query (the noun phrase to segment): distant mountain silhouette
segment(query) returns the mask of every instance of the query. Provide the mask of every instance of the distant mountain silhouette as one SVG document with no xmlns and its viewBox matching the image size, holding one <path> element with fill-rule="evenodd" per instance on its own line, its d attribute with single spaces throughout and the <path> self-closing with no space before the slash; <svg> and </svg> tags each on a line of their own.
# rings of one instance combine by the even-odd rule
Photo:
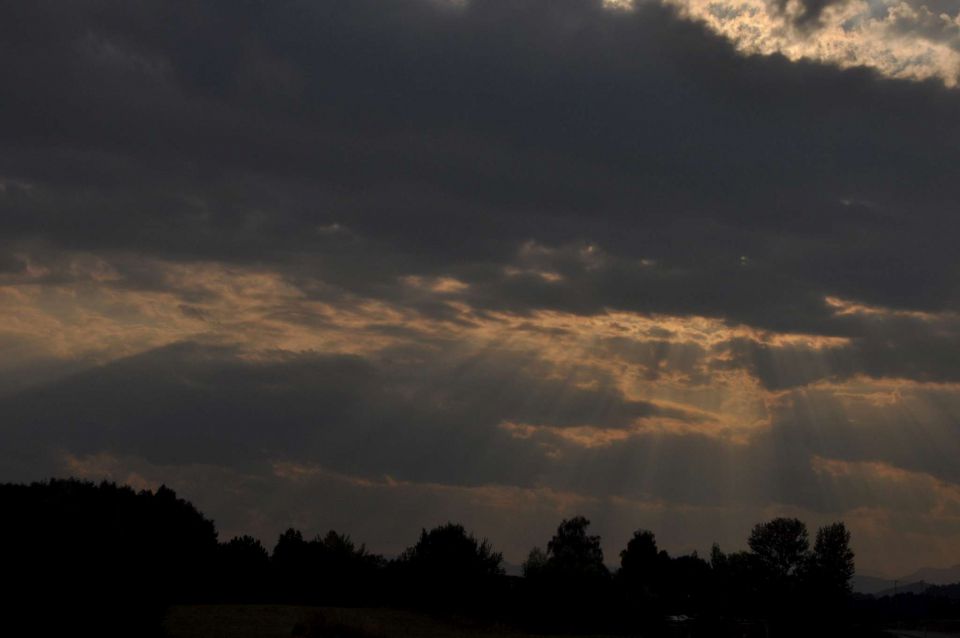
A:
<svg viewBox="0 0 960 638">
<path fill-rule="evenodd" d="M 928 584 L 935 585 L 945 585 L 960 582 L 960 564 L 949 567 L 938 568 L 932 567 L 925 567 L 905 576 L 900 580 L 903 582 L 918 582 L 922 581 Z"/>
<path fill-rule="evenodd" d="M 856 574 L 852 579 L 851 584 L 854 592 L 862 594 L 877 595 L 881 592 L 894 586 L 894 580 L 885 578 L 866 575 Z"/>
<path fill-rule="evenodd" d="M 514 563 L 504 560 L 501 565 L 504 570 L 504 573 L 508 576 L 513 576 L 518 577 L 523 575 L 523 568 L 522 564 Z"/>
<path fill-rule="evenodd" d="M 951 567 L 924 567 L 904 576 L 894 579 L 873 576 L 862 574 L 857 574 L 852 578 L 851 583 L 854 592 L 878 596 L 893 595 L 897 593 L 921 593 L 931 586 L 936 585 L 948 585 L 960 582 L 960 565 L 955 565 Z"/>
<path fill-rule="evenodd" d="M 878 597 L 889 596 L 908 593 L 919 594 L 924 593 L 932 584 L 924 581 L 906 582 L 897 581 L 896 585 L 873 594 Z"/>
</svg>

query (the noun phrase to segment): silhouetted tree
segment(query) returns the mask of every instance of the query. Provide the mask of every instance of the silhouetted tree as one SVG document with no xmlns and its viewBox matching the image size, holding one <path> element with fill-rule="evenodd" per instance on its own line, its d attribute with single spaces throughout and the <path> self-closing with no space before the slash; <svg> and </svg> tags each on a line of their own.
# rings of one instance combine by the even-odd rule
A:
<svg viewBox="0 0 960 638">
<path fill-rule="evenodd" d="M 555 534 L 547 544 L 547 571 L 552 578 L 593 580 L 599 577 L 606 577 L 609 573 L 603 561 L 603 554 L 599 536 L 587 535 L 587 528 L 591 522 L 582 515 L 561 521 Z"/>
<path fill-rule="evenodd" d="M 280 535 L 271 555 L 271 561 L 275 569 L 278 593 L 285 599 L 292 602 L 305 602 L 312 597 L 310 582 L 311 573 L 310 564 L 310 550 L 300 531 L 293 528 L 289 528 Z"/>
<path fill-rule="evenodd" d="M 270 556 L 259 540 L 251 536 L 245 535 L 232 538 L 229 542 L 220 544 L 218 554 L 218 574 L 220 597 L 231 602 L 246 602 L 263 601 L 269 597 L 271 581 Z"/>
<path fill-rule="evenodd" d="M 396 561 L 395 569 L 415 587 L 408 593 L 416 597 L 412 602 L 420 606 L 456 608 L 475 607 L 491 592 L 497 578 L 504 574 L 502 567 L 502 554 L 494 551 L 486 539 L 478 540 L 461 525 L 448 522 L 429 531 L 423 529 L 416 544 L 405 551 Z"/>
<path fill-rule="evenodd" d="M 659 584 L 660 594 L 667 612 L 673 614 L 695 615 L 700 613 L 704 607 L 711 576 L 709 564 L 695 553 L 669 558 L 665 552 L 660 552 L 667 562 L 659 569 L 661 580 Z"/>
<path fill-rule="evenodd" d="M 258 539 L 248 535 L 233 537 L 229 542 L 221 544 L 221 555 L 231 562 L 247 564 L 251 565 L 256 564 L 267 564 L 269 561 L 269 554 Z"/>
<path fill-rule="evenodd" d="M 306 543 L 301 532 L 293 528 L 289 528 L 281 534 L 274 548 L 272 556 L 272 560 L 279 564 L 295 564 L 304 560 L 306 556 Z"/>
<path fill-rule="evenodd" d="M 653 615 L 667 613 L 677 615 L 699 613 L 705 600 L 711 574 L 709 564 L 697 556 L 696 552 L 688 555 L 671 558 L 666 551 L 658 550 L 654 534 L 648 530 L 637 530 L 621 554 L 621 567 L 617 574 L 617 583 L 627 598 L 626 605 L 633 608 L 633 614 L 646 618 L 648 622 Z"/>
<path fill-rule="evenodd" d="M 833 596 L 845 596 L 851 593 L 851 580 L 855 572 L 854 553 L 850 547 L 850 534 L 843 522 L 837 522 L 819 528 L 814 546 L 810 568 L 811 576 L 817 588 L 828 592 Z"/>
<path fill-rule="evenodd" d="M 712 553 L 711 560 L 712 578 L 715 594 L 715 609 L 722 613 L 744 616 L 765 615 L 764 605 L 768 588 L 763 565 L 756 554 L 745 551 L 723 554 L 717 546 L 717 551 Z"/>
<path fill-rule="evenodd" d="M 710 560 L 710 565 L 711 569 L 716 571 L 724 569 L 727 564 L 727 557 L 720 547 L 718 543 L 713 543 L 711 547 Z"/>
<path fill-rule="evenodd" d="M 421 532 L 418 542 L 389 564 L 335 529 L 308 541 L 292 527 L 280 534 L 271 555 L 252 536 L 239 536 L 219 545 L 214 524 L 167 487 L 138 491 L 108 483 L 54 480 L 33 485 L 0 485 L 0 509 L 6 516 L 0 528 L 0 555 L 8 581 L 18 586 L 11 605 L 24 619 L 42 615 L 40 605 L 58 610 L 57 616 L 45 617 L 41 633 L 85 632 L 103 636 L 158 634 L 163 606 L 175 602 L 272 600 L 334 606 L 404 604 L 498 620 L 509 618 L 551 631 L 625 632 L 656 636 L 670 631 L 665 614 L 690 614 L 697 618 L 694 635 L 740 635 L 759 626 L 776 638 L 842 633 L 853 625 L 846 618 L 904 619 L 910 623 L 924 617 L 948 618 L 960 609 L 958 588 L 943 588 L 917 596 L 897 596 L 895 603 L 855 603 L 849 586 L 855 567 L 849 532 L 841 521 L 819 528 L 811 552 L 805 524 L 794 518 L 779 518 L 754 526 L 748 541 L 750 551 L 727 554 L 714 544 L 708 563 L 694 554 L 673 558 L 658 547 L 653 532 L 638 529 L 620 553 L 620 569 L 612 580 L 605 565 L 599 536 L 588 534 L 589 520 L 579 515 L 562 521 L 544 549 L 533 548 L 523 565 L 524 579 L 504 577 L 501 554 L 454 522 Z"/>
<path fill-rule="evenodd" d="M 774 633 L 788 635 L 808 631 L 807 625 L 812 619 L 806 584 L 810 557 L 808 534 L 805 524 L 797 518 L 780 518 L 754 526 L 747 543 L 756 559 L 758 569 L 752 574 L 746 574 L 748 586 L 760 586 L 755 592 L 758 605 L 754 608 L 770 620 Z"/>
<path fill-rule="evenodd" d="M 354 605 L 379 600 L 381 584 L 377 571 L 386 564 L 382 557 L 367 552 L 365 546 L 357 547 L 349 536 L 332 530 L 307 542 L 300 531 L 291 528 L 281 534 L 273 551 L 272 560 L 279 583 L 279 590 L 288 601 L 318 604 Z"/>
<path fill-rule="evenodd" d="M 439 578 L 470 579 L 502 575 L 502 554 L 494 551 L 486 539 L 479 541 L 460 524 L 448 523 L 428 531 L 424 529 L 417 543 L 406 550 L 400 560 L 419 573 L 424 573 Z"/>
<path fill-rule="evenodd" d="M 650 587 L 656 579 L 658 570 L 658 550 L 655 535 L 650 530 L 636 530 L 624 550 L 620 552 L 621 565 L 618 575 L 625 583 L 636 586 Z"/>
<path fill-rule="evenodd" d="M 538 578 L 543 574 L 547 564 L 548 556 L 541 547 L 534 547 L 529 552 L 527 558 L 522 565 L 522 572 L 525 578 Z"/>
<path fill-rule="evenodd" d="M 369 553 L 364 545 L 356 546 L 349 535 L 330 530 L 323 537 L 319 535 L 309 543 L 310 568 L 316 583 L 315 589 L 317 601 L 325 604 L 350 605 L 377 602 L 381 593 L 378 590 L 381 584 L 377 572 L 386 564 L 381 556 Z"/>
<path fill-rule="evenodd" d="M 669 558 L 659 552 L 653 532 L 646 530 L 636 530 L 624 550 L 620 552 L 620 568 L 615 575 L 620 611 L 625 615 L 620 624 L 626 629 L 641 629 L 653 623 L 656 617 L 664 612 L 661 594 L 665 586 L 664 577 Z"/>
<path fill-rule="evenodd" d="M 35 631 L 49 635 L 91 632 L 103 636 L 159 633 L 162 611 L 168 603 L 196 600 L 208 591 L 217 551 L 217 537 L 213 523 L 167 487 L 139 491 L 107 482 L 96 484 L 86 481 L 53 479 L 45 483 L 0 486 L 0 500 L 5 522 L 0 527 L 0 544 L 5 582 L 15 583 L 16 592 L 10 608 L 24 615 L 34 614 Z"/>
<path fill-rule="evenodd" d="M 819 528 L 813 550 L 809 560 L 805 576 L 806 597 L 821 616 L 837 617 L 846 612 L 852 591 L 851 582 L 855 569 L 853 552 L 850 547 L 850 534 L 843 522 L 837 522 Z"/>
<path fill-rule="evenodd" d="M 613 602 L 609 590 L 609 572 L 603 561 L 603 554 L 599 536 L 587 534 L 590 521 L 581 515 L 562 521 L 547 545 L 546 554 L 535 547 L 528 557 L 525 570 L 529 577 L 528 606 L 542 628 L 583 628 L 591 624 L 595 626 L 609 619 L 608 609 Z"/>
<path fill-rule="evenodd" d="M 358 549 L 348 534 L 341 534 L 333 530 L 329 530 L 325 536 L 321 537 L 318 535 L 315 540 L 318 544 L 322 545 L 330 560 L 335 561 L 351 562 L 356 555 L 364 555 L 366 552 L 364 545 Z"/>
<path fill-rule="evenodd" d="M 795 518 L 776 518 L 768 522 L 757 524 L 753 529 L 748 540 L 749 547 L 759 559 L 761 564 L 775 581 L 783 582 L 796 575 L 803 569 L 808 557 L 809 543 L 807 529 L 803 522 Z"/>
</svg>

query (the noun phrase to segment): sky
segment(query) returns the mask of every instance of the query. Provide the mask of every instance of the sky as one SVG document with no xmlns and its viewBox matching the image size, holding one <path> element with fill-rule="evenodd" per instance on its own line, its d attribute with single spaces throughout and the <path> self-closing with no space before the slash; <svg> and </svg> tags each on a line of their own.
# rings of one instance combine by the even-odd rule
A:
<svg viewBox="0 0 960 638">
<path fill-rule="evenodd" d="M 28 481 L 60 476 L 115 480 L 145 489 L 167 484 L 215 520 L 222 539 L 249 532 L 269 545 L 290 525 L 309 535 L 335 528 L 389 556 L 414 543 L 421 528 L 458 520 L 517 564 L 566 517 L 588 515 L 612 564 L 635 528 L 650 528 L 670 553 L 742 549 L 753 524 L 777 516 L 799 516 L 811 528 L 841 519 L 850 527 L 859 572 L 893 577 L 923 566 L 960 564 L 960 86 L 960 8 L 954 0 L 193 0 L 183 1 L 36 0 L 0 7 L 0 446 L 0 481 Z"/>
</svg>

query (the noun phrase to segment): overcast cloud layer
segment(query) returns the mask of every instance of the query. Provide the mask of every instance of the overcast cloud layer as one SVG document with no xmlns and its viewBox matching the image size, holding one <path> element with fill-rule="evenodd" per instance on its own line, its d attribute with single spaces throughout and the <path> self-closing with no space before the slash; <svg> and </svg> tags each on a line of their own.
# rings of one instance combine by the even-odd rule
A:
<svg viewBox="0 0 960 638">
<path fill-rule="evenodd" d="M 459 519 L 517 562 L 566 515 L 587 513 L 614 558 L 636 526 L 652 528 L 670 552 L 741 547 L 752 523 L 777 514 L 799 515 L 813 525 L 842 518 L 851 526 L 862 571 L 899 575 L 922 565 L 958 563 L 960 539 L 960 267 L 955 244 L 960 232 L 960 106 L 957 17 L 953 2 L 718 2 L 621 3 L 580 0 L 359 0 L 7 3 L 0 12 L 0 473 L 5 481 L 69 474 L 173 487 L 215 518 L 223 536 L 251 531 L 269 543 L 289 524 L 312 534 L 335 526 L 387 554 L 404 549 L 422 527 Z"/>
</svg>

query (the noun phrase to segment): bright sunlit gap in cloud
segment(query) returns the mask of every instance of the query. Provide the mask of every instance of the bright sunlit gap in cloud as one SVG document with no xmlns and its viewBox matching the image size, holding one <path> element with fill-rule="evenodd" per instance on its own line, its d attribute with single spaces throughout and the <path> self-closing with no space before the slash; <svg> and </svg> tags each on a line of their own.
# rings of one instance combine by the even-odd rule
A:
<svg viewBox="0 0 960 638">
<path fill-rule="evenodd" d="M 937 79 L 953 88 L 960 80 L 960 7 L 936 0 L 601 0 L 603 8 L 616 12 L 630 12 L 642 2 L 659 2 L 677 8 L 684 17 L 704 23 L 708 28 L 729 39 L 741 53 L 762 55 L 781 54 L 792 60 L 809 60 L 837 65 L 842 68 L 868 67 L 888 77 L 915 80 Z M 471 0 L 435 0 L 451 7 L 465 8 Z"/>
<path fill-rule="evenodd" d="M 808 0 L 663 0 L 668 4 L 675 6 L 686 16 L 702 22 L 714 31 L 730 39 L 740 51 L 750 54 L 781 54 L 792 60 L 805 59 L 834 64 L 844 68 L 862 66 L 871 68 L 889 77 L 916 80 L 935 78 L 952 87 L 957 85 L 960 74 L 960 8 L 938 8 L 933 0 L 843 0 L 815 3 Z"/>
</svg>

